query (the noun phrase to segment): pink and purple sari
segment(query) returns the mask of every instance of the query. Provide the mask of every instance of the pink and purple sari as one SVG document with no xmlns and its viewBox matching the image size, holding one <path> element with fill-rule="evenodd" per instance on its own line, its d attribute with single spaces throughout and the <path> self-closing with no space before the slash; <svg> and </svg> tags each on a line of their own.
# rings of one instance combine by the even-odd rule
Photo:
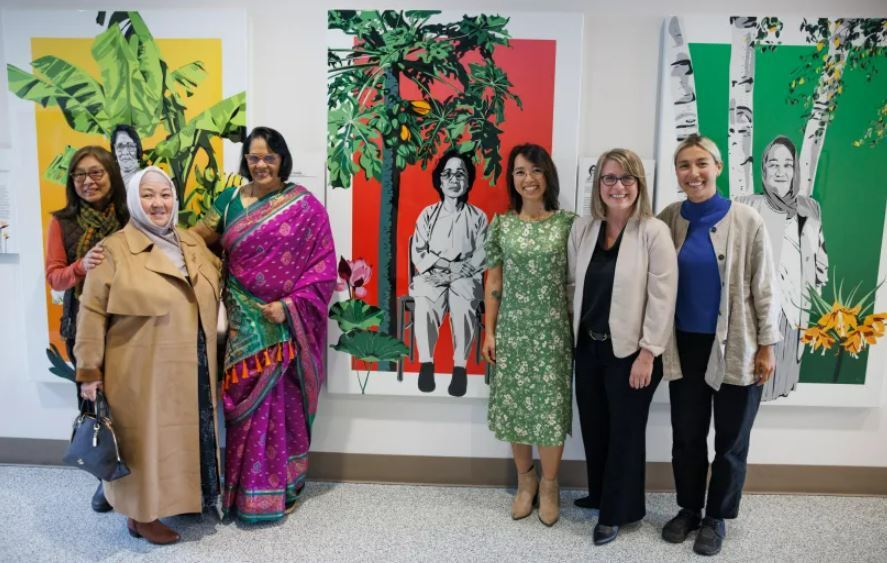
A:
<svg viewBox="0 0 887 563">
<path fill-rule="evenodd" d="M 227 428 L 224 501 L 225 512 L 234 512 L 242 521 L 253 522 L 280 519 L 301 494 L 307 470 L 312 421 L 316 413 L 319 391 L 325 377 L 324 364 L 328 306 L 336 281 L 335 252 L 327 213 L 321 203 L 302 186 L 288 185 L 279 193 L 252 205 L 225 227 L 221 241 L 226 252 L 228 268 L 224 300 L 230 319 L 224 365 L 223 402 Z M 280 301 L 286 312 L 286 322 L 277 325 L 264 319 L 257 305 Z"/>
</svg>

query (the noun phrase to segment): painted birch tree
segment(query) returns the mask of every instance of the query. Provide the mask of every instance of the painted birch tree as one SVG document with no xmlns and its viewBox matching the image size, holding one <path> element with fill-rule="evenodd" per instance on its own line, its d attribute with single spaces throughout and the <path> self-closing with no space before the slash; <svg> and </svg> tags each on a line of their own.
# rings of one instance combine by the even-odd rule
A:
<svg viewBox="0 0 887 563">
<path fill-rule="evenodd" d="M 802 20 L 801 29 L 805 34 L 807 43 L 815 46 L 815 50 L 793 76 L 789 88 L 789 100 L 807 109 L 807 119 L 799 159 L 800 186 L 798 194 L 809 196 L 813 190 L 818 165 L 829 124 L 834 116 L 844 89 L 844 76 L 849 69 L 860 69 L 866 72 L 866 79 L 870 81 L 877 68 L 873 63 L 876 58 L 887 56 L 887 19 L 862 18 L 858 19 L 830 19 L 822 18 L 815 21 Z M 887 98 L 868 127 L 868 131 L 853 145 L 861 147 L 863 138 L 876 145 L 884 136 L 884 120 L 887 115 Z M 804 84 L 813 78 L 817 82 L 812 94 L 804 96 Z"/>
<path fill-rule="evenodd" d="M 666 29 L 667 35 L 666 41 L 667 57 L 670 67 L 670 73 L 669 88 L 671 92 L 674 115 L 674 129 L 677 142 L 682 141 L 690 135 L 698 132 L 698 113 L 696 105 L 696 92 L 693 66 L 689 50 L 689 46 L 685 39 L 681 19 L 677 17 L 673 17 L 668 21 Z"/>
<path fill-rule="evenodd" d="M 482 165 L 484 177 L 494 184 L 502 171 L 498 125 L 505 121 L 505 103 L 512 100 L 521 108 L 520 98 L 514 94 L 506 73 L 498 67 L 493 57 L 494 49 L 509 45 L 508 19 L 497 15 L 463 16 L 458 22 L 432 22 L 438 11 L 364 11 L 334 10 L 328 14 L 328 26 L 353 38 L 352 47 L 328 49 L 328 145 L 327 164 L 330 184 L 335 188 L 350 188 L 353 175 L 363 172 L 367 178 L 377 179 L 381 183 L 377 277 L 378 306 L 385 312 L 379 331 L 390 333 L 392 320 L 396 317 L 397 214 L 401 187 L 400 174 L 408 166 L 420 164 L 424 167 L 442 150 L 456 149 Z M 405 99 L 400 95 L 403 80 L 414 84 L 421 94 L 418 99 Z M 446 96 L 431 95 L 434 86 L 446 88 Z M 480 62 L 465 62 L 468 54 L 478 57 Z"/>
<path fill-rule="evenodd" d="M 730 197 L 734 197 L 752 194 L 754 190 L 753 125 L 754 116 L 753 105 L 755 59 L 757 46 L 763 42 L 768 42 L 770 48 L 774 48 L 772 41 L 779 38 L 783 24 L 778 18 L 730 17 L 732 34 L 730 64 L 730 84 L 728 148 Z"/>
</svg>

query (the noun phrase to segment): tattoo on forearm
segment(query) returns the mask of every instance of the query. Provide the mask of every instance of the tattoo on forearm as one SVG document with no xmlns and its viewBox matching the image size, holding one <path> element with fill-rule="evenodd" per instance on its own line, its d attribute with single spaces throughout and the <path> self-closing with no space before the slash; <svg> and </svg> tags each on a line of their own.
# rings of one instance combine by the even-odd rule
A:
<svg viewBox="0 0 887 563">
<path fill-rule="evenodd" d="M 502 297 L 501 291 L 497 290 L 492 290 L 491 294 L 494 299 L 498 301 L 501 301 Z"/>
</svg>

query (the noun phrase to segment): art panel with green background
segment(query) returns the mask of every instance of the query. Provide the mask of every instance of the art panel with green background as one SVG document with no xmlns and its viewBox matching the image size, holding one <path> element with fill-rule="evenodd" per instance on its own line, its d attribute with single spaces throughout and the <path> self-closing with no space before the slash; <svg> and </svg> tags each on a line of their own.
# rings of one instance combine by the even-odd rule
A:
<svg viewBox="0 0 887 563">
<path fill-rule="evenodd" d="M 713 139 L 721 149 L 725 167 L 717 182 L 721 195 L 753 206 L 763 216 L 771 241 L 782 302 L 780 320 L 784 341 L 777 348 L 777 371 L 764 399 L 786 397 L 806 383 L 864 385 L 873 378 L 883 379 L 882 343 L 885 327 L 885 250 L 883 246 L 887 197 L 887 20 L 759 17 L 708 17 L 704 18 L 670 18 L 664 25 L 658 156 L 657 210 L 681 198 L 672 166 L 674 149 L 685 136 L 696 131 Z"/>
</svg>

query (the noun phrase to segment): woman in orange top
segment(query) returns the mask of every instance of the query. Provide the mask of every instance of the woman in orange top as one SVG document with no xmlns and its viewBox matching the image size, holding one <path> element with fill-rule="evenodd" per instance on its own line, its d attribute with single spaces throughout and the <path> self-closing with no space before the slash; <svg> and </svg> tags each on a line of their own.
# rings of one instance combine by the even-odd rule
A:
<svg viewBox="0 0 887 563">
<path fill-rule="evenodd" d="M 86 146 L 75 152 L 69 164 L 66 185 L 66 207 L 54 212 L 48 228 L 45 261 L 46 281 L 54 291 L 64 291 L 60 336 L 64 338 L 69 359 L 76 364 L 73 352 L 79 299 L 86 273 L 101 263 L 104 257 L 100 241 L 122 227 L 129 219 L 125 195 L 125 188 L 116 162 L 110 152 L 98 146 Z M 92 508 L 98 512 L 106 512 L 112 509 L 105 499 L 100 481 L 92 500 Z M 78 386 L 78 402 L 81 393 Z"/>
</svg>

